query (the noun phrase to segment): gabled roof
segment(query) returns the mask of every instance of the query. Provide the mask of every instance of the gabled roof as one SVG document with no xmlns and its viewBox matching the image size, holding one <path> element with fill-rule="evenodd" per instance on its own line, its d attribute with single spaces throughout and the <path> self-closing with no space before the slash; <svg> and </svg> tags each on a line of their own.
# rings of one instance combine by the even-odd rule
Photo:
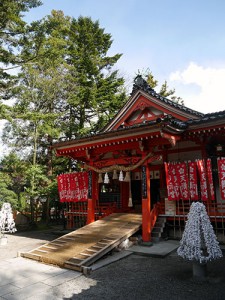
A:
<svg viewBox="0 0 225 300">
<path fill-rule="evenodd" d="M 199 130 L 204 132 L 207 127 L 210 131 L 213 128 L 223 128 L 225 131 L 225 111 L 218 112 L 214 113 L 204 114 L 172 101 L 158 94 L 139 76 L 136 77 L 131 95 L 127 102 L 103 130 L 95 134 L 90 134 L 83 137 L 77 137 L 75 140 L 63 141 L 54 144 L 52 148 L 59 149 L 64 149 L 74 147 L 79 147 L 82 149 L 88 149 L 94 147 L 99 147 L 104 144 L 110 144 L 124 140 L 142 139 L 142 136 L 156 136 L 156 137 L 162 133 L 168 133 L 172 135 L 180 135 L 186 132 L 187 134 L 191 131 Z"/>
<path fill-rule="evenodd" d="M 138 108 L 143 110 L 148 108 L 150 113 L 154 110 L 158 112 L 158 115 L 170 115 L 175 118 L 181 121 L 186 121 L 190 119 L 198 119 L 204 117 L 204 114 L 177 103 L 160 95 L 154 91 L 142 77 L 139 74 L 135 79 L 132 92 L 130 97 L 126 104 L 124 105 L 108 125 L 105 126 L 102 131 L 106 132 L 120 128 L 122 126 L 126 126 L 131 127 L 126 122 Z M 143 120 L 143 122 L 147 120 Z"/>
</svg>

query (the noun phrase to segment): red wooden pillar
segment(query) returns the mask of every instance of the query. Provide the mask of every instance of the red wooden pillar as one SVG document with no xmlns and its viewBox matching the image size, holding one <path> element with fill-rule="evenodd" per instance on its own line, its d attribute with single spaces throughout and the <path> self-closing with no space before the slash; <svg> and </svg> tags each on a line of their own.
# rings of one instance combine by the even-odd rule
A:
<svg viewBox="0 0 225 300">
<path fill-rule="evenodd" d="M 95 209 L 96 201 L 98 193 L 98 185 L 97 176 L 96 172 L 92 171 L 89 171 L 88 174 L 88 197 L 87 216 L 87 224 L 89 224 L 95 221 Z"/>
<path fill-rule="evenodd" d="M 142 239 L 145 243 L 146 242 L 150 241 L 151 238 L 150 233 L 150 189 L 150 171 L 148 165 L 144 165 L 143 167 L 142 165 Z"/>
</svg>

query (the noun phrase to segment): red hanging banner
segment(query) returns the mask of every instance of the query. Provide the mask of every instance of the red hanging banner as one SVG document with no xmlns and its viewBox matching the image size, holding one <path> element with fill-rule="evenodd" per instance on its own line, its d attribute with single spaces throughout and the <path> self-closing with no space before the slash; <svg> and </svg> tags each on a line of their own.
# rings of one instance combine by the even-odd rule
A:
<svg viewBox="0 0 225 300">
<path fill-rule="evenodd" d="M 174 189 L 175 196 L 175 200 L 179 200 L 181 198 L 180 189 L 180 175 L 178 171 L 177 164 L 175 163 L 171 163 L 170 166 L 171 164 L 170 168 L 171 172 L 172 182 Z"/>
<path fill-rule="evenodd" d="M 72 199 L 76 199 L 76 192 L 75 194 L 76 188 L 76 182 L 75 180 L 77 176 L 77 173 L 70 173 L 69 176 L 70 174 L 70 179 L 71 195 L 71 201 L 75 201 Z"/>
<path fill-rule="evenodd" d="M 183 163 L 178 163 L 176 166 L 177 175 L 180 191 L 180 199 L 185 200 L 189 200 L 189 195 L 188 182 L 188 178 L 187 167 L 185 162 L 181 162 Z"/>
<path fill-rule="evenodd" d="M 71 182 L 72 184 L 71 179 L 71 174 L 66 174 L 67 188 L 66 192 L 67 190 L 66 196 L 67 194 L 66 199 L 67 197 L 67 202 L 72 202 L 72 197 Z"/>
<path fill-rule="evenodd" d="M 201 196 L 201 200 L 203 201 L 207 201 L 208 199 L 208 198 L 207 181 L 205 165 L 204 160 L 197 160 L 197 165 L 199 173 L 200 180 Z"/>
<path fill-rule="evenodd" d="M 197 177 L 197 166 L 196 162 L 190 162 L 189 160 L 188 164 L 189 174 L 189 185 L 190 195 L 190 199 L 194 201 L 198 200 L 198 194 Z"/>
<path fill-rule="evenodd" d="M 87 201 L 88 197 L 88 173 L 86 172 L 82 172 L 78 173 L 79 190 L 79 201 Z"/>
<path fill-rule="evenodd" d="M 64 174 L 60 174 L 62 175 L 57 176 L 58 188 L 60 198 L 60 202 L 66 202 L 66 196 L 65 198 L 66 194 L 65 183 L 65 178 Z"/>
<path fill-rule="evenodd" d="M 188 200 L 189 198 L 188 183 L 187 168 L 185 163 L 165 163 L 166 174 L 167 182 L 168 200 L 181 200 L 179 199 Z"/>
<path fill-rule="evenodd" d="M 198 178 L 197 173 L 198 173 L 200 181 L 201 201 L 208 201 L 210 192 L 210 199 L 215 200 L 215 195 L 214 190 L 212 173 L 211 160 L 207 159 L 205 167 L 205 160 L 198 160 L 195 162 L 188 162 L 188 168 L 186 162 L 178 163 L 165 163 L 166 174 L 167 182 L 168 200 L 187 200 L 191 199 L 193 201 L 199 200 L 198 189 Z M 224 159 L 224 173 L 221 173 L 221 180 L 224 181 L 224 199 L 225 197 L 225 157 Z M 207 189 L 209 184 L 209 190 Z M 220 185 L 223 186 L 223 184 Z"/>
<path fill-rule="evenodd" d="M 225 200 L 225 158 L 219 158 L 217 159 L 218 169 L 218 174 L 220 185 L 220 189 L 221 199 L 224 200 Z"/>
<path fill-rule="evenodd" d="M 79 189 L 80 191 L 79 185 L 80 187 L 79 182 L 79 178 L 77 174 L 78 173 L 74 173 L 74 179 L 73 177 L 74 187 L 74 197 L 75 199 L 79 199 Z"/>
<path fill-rule="evenodd" d="M 78 173 L 74 173 L 62 174 L 58 176 L 57 175 L 58 187 L 60 202 L 70 202 L 87 201 L 88 195 L 88 176 L 87 172 L 80 172 Z"/>
<path fill-rule="evenodd" d="M 207 173 L 209 186 L 209 190 L 211 198 L 211 200 L 215 200 L 215 195 L 213 181 L 212 170 L 211 159 L 207 159 Z"/>
<path fill-rule="evenodd" d="M 175 192 L 174 190 L 173 177 L 173 173 L 175 172 L 172 164 L 168 163 L 165 162 L 165 169 L 166 175 L 167 187 L 168 199 L 169 201 L 176 200 Z"/>
</svg>

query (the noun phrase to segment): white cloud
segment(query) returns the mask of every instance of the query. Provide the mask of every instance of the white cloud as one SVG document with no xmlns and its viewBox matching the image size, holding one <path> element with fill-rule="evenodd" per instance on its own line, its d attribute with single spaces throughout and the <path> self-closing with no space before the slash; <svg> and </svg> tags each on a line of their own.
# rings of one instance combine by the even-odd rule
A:
<svg viewBox="0 0 225 300">
<path fill-rule="evenodd" d="M 193 62 L 191 62 L 186 69 L 182 70 L 183 71 L 178 70 L 170 74 L 170 80 L 175 84 L 176 94 L 180 96 L 184 99 L 185 105 L 188 107 L 204 113 L 216 112 L 218 111 L 225 110 L 225 95 L 224 91 L 225 85 L 225 68 L 204 67 Z M 189 87 L 189 92 L 187 88 L 187 87 Z M 196 86 L 198 87 L 196 90 Z"/>
</svg>

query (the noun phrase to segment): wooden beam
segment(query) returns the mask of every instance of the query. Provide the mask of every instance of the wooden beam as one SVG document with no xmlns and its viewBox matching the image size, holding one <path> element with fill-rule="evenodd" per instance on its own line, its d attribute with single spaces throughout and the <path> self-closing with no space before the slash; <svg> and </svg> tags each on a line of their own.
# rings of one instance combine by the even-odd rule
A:
<svg viewBox="0 0 225 300">
<path fill-rule="evenodd" d="M 150 241 L 150 234 L 151 230 L 150 225 L 150 181 L 150 171 L 148 165 L 144 165 L 143 167 L 142 165 L 142 239 L 145 243 L 146 242 Z"/>
<path fill-rule="evenodd" d="M 97 188 L 98 190 L 97 184 L 98 186 L 96 172 L 92 171 L 89 171 L 89 181 L 88 186 L 89 190 L 88 197 L 88 203 L 87 220 L 87 224 L 89 224 L 95 221 L 95 208 L 97 196 Z"/>
<path fill-rule="evenodd" d="M 94 164 L 95 167 L 99 168 L 108 167 L 106 166 L 121 165 L 134 165 L 138 163 L 138 162 L 143 158 L 138 156 L 134 156 L 132 157 L 123 158 L 113 159 L 107 159 L 99 161 L 95 163 Z"/>
</svg>

